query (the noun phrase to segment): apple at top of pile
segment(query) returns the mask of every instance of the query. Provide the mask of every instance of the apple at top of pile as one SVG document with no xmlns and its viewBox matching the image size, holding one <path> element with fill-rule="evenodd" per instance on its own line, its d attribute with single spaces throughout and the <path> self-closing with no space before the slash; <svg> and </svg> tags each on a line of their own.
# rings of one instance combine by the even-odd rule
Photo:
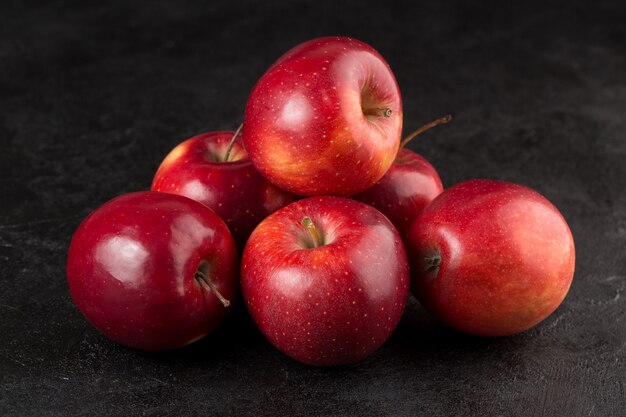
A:
<svg viewBox="0 0 626 417">
<path fill-rule="evenodd" d="M 246 105 L 242 135 L 245 146 L 251 160 L 260 173 L 277 186 L 296 194 L 306 196 L 325 194 L 347 196 L 355 194 L 370 187 L 385 174 L 395 158 L 399 146 L 402 127 L 402 104 L 398 84 L 388 64 L 378 52 L 365 43 L 346 37 L 325 37 L 302 43 L 289 51 L 270 67 L 253 88 Z"/>
</svg>

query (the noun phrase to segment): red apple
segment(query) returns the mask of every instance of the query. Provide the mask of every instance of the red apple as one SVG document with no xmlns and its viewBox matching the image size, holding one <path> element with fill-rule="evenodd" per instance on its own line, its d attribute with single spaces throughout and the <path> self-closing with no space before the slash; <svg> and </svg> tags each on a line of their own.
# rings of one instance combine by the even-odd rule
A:
<svg viewBox="0 0 626 417">
<path fill-rule="evenodd" d="M 482 336 L 501 336 L 514 334 L 529 329 L 543 320 L 555 310 L 565 298 L 573 278 L 575 259 L 575 252 L 573 238 L 567 223 L 557 209 L 545 198 L 529 188 L 511 183 L 492 180 L 468 180 L 447 189 L 425 208 L 410 227 L 407 237 L 407 251 L 411 260 L 412 289 L 423 306 L 446 324 L 462 332 Z"/>
<path fill-rule="evenodd" d="M 233 235 L 239 247 L 243 248 L 248 237 L 257 224 L 271 213 L 296 200 L 294 196 L 274 186 L 258 173 L 248 158 L 246 151 L 240 141 L 231 141 L 237 135 L 233 132 L 223 131 L 201 134 L 193 137 L 176 146 L 166 157 L 156 172 L 152 185 L 152 190 L 182 195 L 203 203 L 217 213 L 226 223 Z"/>
<path fill-rule="evenodd" d="M 344 198 L 324 196 L 309 198 L 295 202 L 269 216 L 252 233 L 243 254 L 241 282 L 243 298 L 252 317 L 264 335 L 280 350 L 296 360 L 313 365 L 338 365 L 356 362 L 370 355 L 388 339 L 402 315 L 409 289 L 409 274 L 405 250 L 398 232 L 384 215 L 368 205 Z"/>
<path fill-rule="evenodd" d="M 260 173 L 277 186 L 296 194 L 305 196 L 327 194 L 347 196 L 355 194 L 370 187 L 383 176 L 395 158 L 400 141 L 402 125 L 402 106 L 399 88 L 393 74 L 385 60 L 371 46 L 354 39 L 342 37 L 328 37 L 316 39 L 300 44 L 283 55 L 260 79 L 251 93 L 245 109 L 243 140 L 251 160 Z"/>
<path fill-rule="evenodd" d="M 412 133 L 403 141 L 395 159 L 388 171 L 379 181 L 370 188 L 352 197 L 352 198 L 374 206 L 389 218 L 403 237 L 415 218 L 431 201 L 443 191 L 443 185 L 435 168 L 422 156 L 410 150 L 403 147 L 409 141 L 424 131 L 442 123 L 448 123 L 452 117 L 448 115 L 422 126 Z"/>
<path fill-rule="evenodd" d="M 147 191 L 127 194 L 111 200 L 90 214 L 81 224 L 74 235 L 69 250 L 67 274 L 71 295 L 78 308 L 92 325 L 112 340 L 131 347 L 149 350 L 162 350 L 182 347 L 208 334 L 222 321 L 229 309 L 228 304 L 236 295 L 238 283 L 238 268 L 235 244 L 224 222 L 212 211 L 200 203 L 181 196 Z"/>
</svg>

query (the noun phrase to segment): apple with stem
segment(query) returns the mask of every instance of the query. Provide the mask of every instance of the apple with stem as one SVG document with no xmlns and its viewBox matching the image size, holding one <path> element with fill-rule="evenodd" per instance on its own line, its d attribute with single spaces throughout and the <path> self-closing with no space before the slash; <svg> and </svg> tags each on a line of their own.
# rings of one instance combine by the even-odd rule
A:
<svg viewBox="0 0 626 417">
<path fill-rule="evenodd" d="M 400 319 L 408 296 L 409 284 L 408 264 L 404 247 L 397 231 L 384 215 L 372 207 L 357 201 L 333 196 L 309 197 L 289 205 L 272 214 L 257 226 L 246 245 L 242 258 L 241 279 L 243 299 L 253 319 L 261 331 L 273 345 L 292 358 L 307 364 L 323 366 L 354 363 L 370 355 L 388 339 Z"/>
<path fill-rule="evenodd" d="M 328 37 L 311 40 L 294 47 L 273 64 L 255 85 L 247 101 L 244 119 L 243 142 L 252 162 L 262 175 L 281 188 L 299 195 L 353 195 L 370 187 L 383 176 L 395 158 L 400 141 L 402 126 L 402 106 L 400 92 L 395 78 L 388 64 L 377 51 L 365 43 L 346 37 Z"/>
<path fill-rule="evenodd" d="M 296 200 L 295 196 L 274 186 L 258 173 L 248 158 L 246 151 L 239 140 L 241 127 L 236 132 L 224 131 L 200 134 L 182 142 L 171 151 L 162 162 L 154 177 L 151 190 L 182 195 L 203 203 L 217 213 L 226 223 L 240 249 L 242 250 L 248 237 L 257 224 L 271 213 Z"/>
<path fill-rule="evenodd" d="M 196 201 L 176 195 L 146 191 L 122 195 L 104 204 L 89 215 L 81 224 L 72 238 L 67 264 L 67 276 L 71 295 L 78 308 L 92 325 L 109 338 L 124 345 L 144 350 L 164 350 L 182 347 L 204 337 L 220 324 L 230 309 L 230 301 L 236 297 L 238 286 L 238 260 L 235 244 L 226 225 L 213 211 Z"/>
<path fill-rule="evenodd" d="M 375 184 L 370 188 L 352 197 L 355 199 L 371 205 L 379 210 L 389 218 L 403 237 L 414 219 L 433 199 L 443 191 L 443 185 L 435 168 L 422 156 L 406 148 L 405 145 L 416 136 L 429 129 L 440 124 L 448 123 L 451 119 L 451 115 L 446 115 L 427 124 L 417 129 L 403 140 L 393 163 L 385 175 Z"/>
<path fill-rule="evenodd" d="M 508 182 L 478 179 L 465 181 L 447 189 L 429 204 L 413 222 L 406 237 L 407 251 L 411 260 L 412 290 L 425 308 L 444 323 L 459 331 L 478 336 L 505 336 L 525 331 L 542 321 L 558 307 L 565 297 L 572 282 L 575 265 L 575 251 L 573 238 L 567 223 L 561 214 L 545 197 L 526 187 Z"/>
</svg>

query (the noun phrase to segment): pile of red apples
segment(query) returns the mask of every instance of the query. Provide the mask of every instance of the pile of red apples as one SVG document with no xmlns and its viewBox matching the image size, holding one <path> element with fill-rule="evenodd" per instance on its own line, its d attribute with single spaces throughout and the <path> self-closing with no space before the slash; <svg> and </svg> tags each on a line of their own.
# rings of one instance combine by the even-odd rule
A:
<svg viewBox="0 0 626 417">
<path fill-rule="evenodd" d="M 425 129 L 451 120 L 449 116 L 433 121 L 401 140 L 403 114 L 399 87 L 388 64 L 378 52 L 365 43 L 345 37 L 327 37 L 304 42 L 287 52 L 266 71 L 249 95 L 242 124 L 236 132 L 224 131 L 200 134 L 179 144 L 166 156 L 155 175 L 151 190 L 122 195 L 109 201 L 89 215 L 74 234 L 69 251 L 67 275 L 73 300 L 89 322 L 110 339 L 136 349 L 163 350 L 186 346 L 215 330 L 233 307 L 239 290 L 249 313 L 261 332 L 277 349 L 297 360 L 314 366 L 356 363 L 374 352 L 390 337 L 403 313 L 410 289 L 425 309 L 444 324 L 459 331 L 476 336 L 503 336 L 525 331 L 545 319 L 561 304 L 572 282 L 576 255 L 572 235 L 562 215 L 544 196 L 522 185 L 486 179 L 471 179 L 445 189 L 434 167 L 425 159 L 403 145 Z"/>
</svg>

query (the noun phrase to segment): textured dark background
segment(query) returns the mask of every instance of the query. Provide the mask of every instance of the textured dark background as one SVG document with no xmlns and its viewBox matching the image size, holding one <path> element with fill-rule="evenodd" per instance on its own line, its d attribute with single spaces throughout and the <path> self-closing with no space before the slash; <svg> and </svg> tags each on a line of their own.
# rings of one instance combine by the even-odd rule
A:
<svg viewBox="0 0 626 417">
<path fill-rule="evenodd" d="M 257 1 L 185 2 L 88 2 L 76 0 L 33 3 L 3 0 L 0 6 L 0 416 L 104 415 L 375 416 L 381 415 L 500 416 L 625 416 L 626 408 L 626 8 L 621 1 L 508 2 L 417 1 L 401 4 L 292 1 L 270 6 Z M 314 36 L 346 34 L 371 43 L 390 62 L 403 92 L 406 132 L 449 111 L 455 122 L 427 133 L 410 145 L 436 165 L 446 185 L 477 176 L 518 182 L 539 190 L 559 207 L 571 226 L 577 245 L 577 270 L 571 291 L 562 306 L 540 326 L 515 337 L 488 339 L 461 336 L 438 325 L 412 299 L 395 334 L 382 349 L 359 365 L 330 369 L 311 368 L 291 361 L 266 343 L 241 309 L 217 332 L 199 343 L 178 351 L 157 354 L 134 351 L 109 342 L 89 326 L 71 302 L 63 271 L 71 235 L 85 215 L 120 193 L 147 188 L 162 157 L 180 140 L 204 130 L 233 129 L 240 123 L 247 95 L 259 76 L 283 51 Z"/>
</svg>

